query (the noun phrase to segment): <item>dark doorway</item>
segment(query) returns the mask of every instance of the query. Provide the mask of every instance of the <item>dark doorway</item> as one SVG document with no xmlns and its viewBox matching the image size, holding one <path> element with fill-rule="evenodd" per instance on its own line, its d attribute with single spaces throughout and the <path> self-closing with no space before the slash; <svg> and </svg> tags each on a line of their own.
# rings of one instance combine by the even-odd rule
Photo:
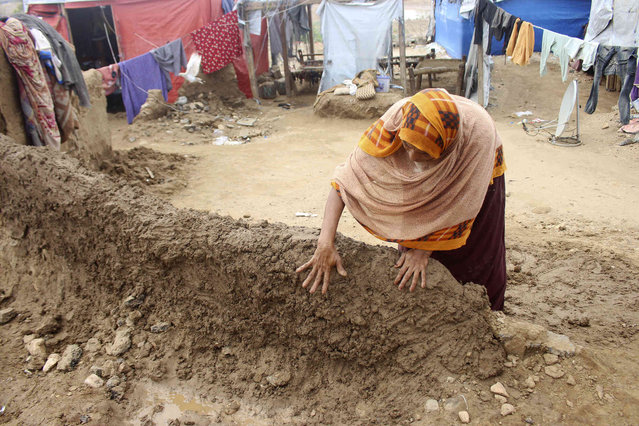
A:
<svg viewBox="0 0 639 426">
<path fill-rule="evenodd" d="M 119 54 L 112 12 L 110 6 L 100 6 L 98 7 L 71 9 L 66 9 L 68 16 L 73 42 L 76 48 L 76 55 L 82 69 L 100 68 L 119 61 Z"/>
</svg>

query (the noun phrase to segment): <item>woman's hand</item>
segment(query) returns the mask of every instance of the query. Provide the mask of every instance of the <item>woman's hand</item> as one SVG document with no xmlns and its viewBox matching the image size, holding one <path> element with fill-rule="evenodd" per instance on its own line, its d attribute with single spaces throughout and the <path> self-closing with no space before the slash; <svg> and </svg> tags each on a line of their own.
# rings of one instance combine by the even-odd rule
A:
<svg viewBox="0 0 639 426">
<path fill-rule="evenodd" d="M 401 290 L 408 284 L 412 276 L 412 281 L 409 289 L 412 293 L 420 280 L 422 289 L 426 287 L 426 270 L 430 256 L 433 252 L 417 249 L 411 249 L 402 253 L 398 261 L 394 266 L 395 268 L 399 268 L 399 272 L 393 283 Z"/>
<path fill-rule="evenodd" d="M 341 258 L 338 253 L 333 243 L 327 244 L 318 243 L 318 246 L 312 258 L 306 263 L 296 269 L 297 275 L 312 266 L 311 271 L 304 281 L 301 287 L 306 288 L 313 282 L 310 291 L 311 294 L 315 292 L 322 282 L 322 294 L 326 293 L 328 289 L 332 267 L 335 266 L 339 274 L 345 277 L 347 273 L 342 264 Z"/>
</svg>

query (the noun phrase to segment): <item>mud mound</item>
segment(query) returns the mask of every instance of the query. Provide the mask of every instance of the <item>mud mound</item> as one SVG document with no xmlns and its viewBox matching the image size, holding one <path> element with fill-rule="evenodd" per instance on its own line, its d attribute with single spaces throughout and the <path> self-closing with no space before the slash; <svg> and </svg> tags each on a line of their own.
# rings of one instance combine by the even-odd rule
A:
<svg viewBox="0 0 639 426">
<path fill-rule="evenodd" d="M 324 92 L 319 95 L 313 107 L 315 114 L 322 117 L 333 117 L 357 119 L 376 119 L 383 115 L 390 106 L 404 97 L 401 91 L 393 91 L 388 93 L 377 93 L 374 98 L 367 100 L 357 100 L 354 96 L 340 95 Z"/>
<path fill-rule="evenodd" d="M 408 420 L 415 406 L 422 403 L 424 395 L 439 396 L 443 379 L 452 372 L 482 379 L 500 373 L 506 355 L 493 335 L 488 320 L 490 315 L 483 287 L 473 285 L 461 286 L 435 261 L 429 268 L 429 282 L 434 288 L 412 294 L 398 292 L 391 284 L 395 252 L 339 236 L 338 245 L 348 263 L 349 278 L 337 281 L 326 296 L 311 296 L 301 289 L 292 271 L 313 253 L 317 231 L 263 222 L 257 224 L 190 210 L 179 210 L 137 188 L 110 179 L 81 167 L 77 161 L 55 152 L 0 143 L 0 220 L 2 224 L 0 264 L 10 296 L 1 306 L 29 306 L 29 312 L 20 313 L 31 320 L 14 324 L 15 333 L 29 334 L 48 315 L 60 318 L 57 329 L 47 336 L 47 350 L 61 352 L 66 344 L 81 344 L 93 337 L 107 345 L 92 355 L 99 363 L 123 357 L 130 368 L 121 369 L 127 383 L 149 377 L 159 380 L 189 379 L 204 391 L 216 389 L 227 396 L 271 401 L 274 410 L 285 405 L 298 412 L 313 405 L 321 414 L 308 422 L 395 421 Z M 113 354 L 114 333 L 131 336 L 130 349 L 122 354 Z M 162 333 L 151 333 L 151 326 L 164 321 L 169 328 Z M 368 409 L 356 411 L 363 403 Z"/>
<path fill-rule="evenodd" d="M 147 187 L 156 194 L 168 195 L 186 186 L 185 171 L 186 167 L 195 160 L 194 156 L 185 157 L 184 155 L 163 153 L 142 147 L 138 147 L 127 151 L 114 151 L 111 159 L 101 162 L 99 169 L 112 176 L 122 178 L 134 185 Z"/>
</svg>

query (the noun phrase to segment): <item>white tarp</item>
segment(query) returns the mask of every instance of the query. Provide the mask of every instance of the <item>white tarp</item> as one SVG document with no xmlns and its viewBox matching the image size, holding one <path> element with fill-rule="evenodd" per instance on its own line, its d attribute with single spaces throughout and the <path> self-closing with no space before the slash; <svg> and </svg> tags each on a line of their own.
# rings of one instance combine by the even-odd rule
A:
<svg viewBox="0 0 639 426">
<path fill-rule="evenodd" d="M 321 30 L 324 46 L 324 69 L 319 90 L 323 91 L 354 77 L 358 72 L 367 69 L 377 69 L 377 59 L 388 55 L 390 39 L 390 31 L 393 19 L 403 18 L 402 0 L 380 0 L 375 2 L 361 3 L 335 3 L 327 0 L 323 0 L 317 11 L 321 19 Z"/>
<path fill-rule="evenodd" d="M 584 40 L 597 42 L 604 45 L 626 47 L 639 46 L 639 0 L 592 0 L 588 29 Z"/>
</svg>

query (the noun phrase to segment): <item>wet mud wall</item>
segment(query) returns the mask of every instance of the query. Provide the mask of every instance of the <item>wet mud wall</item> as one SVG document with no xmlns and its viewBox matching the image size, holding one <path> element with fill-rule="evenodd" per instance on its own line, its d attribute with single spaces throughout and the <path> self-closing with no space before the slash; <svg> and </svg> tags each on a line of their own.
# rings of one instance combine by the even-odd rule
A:
<svg viewBox="0 0 639 426">
<path fill-rule="evenodd" d="M 35 290 L 43 309 L 75 313 L 64 325 L 65 335 L 49 345 L 81 343 L 97 334 L 110 340 L 116 331 L 131 326 L 134 344 L 126 355 L 134 359 L 136 375 L 144 372 L 157 380 L 178 377 L 247 397 L 283 399 L 288 405 L 320 403 L 329 414 L 322 421 L 347 421 L 357 403 L 371 404 L 371 419 L 397 418 L 404 407 L 414 407 L 428 395 L 436 395 L 447 375 L 455 373 L 483 379 L 500 373 L 506 355 L 489 325 L 490 312 L 483 287 L 472 285 L 460 286 L 437 261 L 429 265 L 429 289 L 402 293 L 392 285 L 396 252 L 338 236 L 337 244 L 350 276 L 334 280 L 327 296 L 305 293 L 292 271 L 312 255 L 318 231 L 264 222 L 250 223 L 194 210 L 180 210 L 142 190 L 82 167 L 76 159 L 56 152 L 0 142 L 0 267 L 5 285 L 11 285 L 13 301 L 31 297 Z M 148 331 L 158 321 L 170 324 L 168 331 L 159 335 Z"/>
</svg>

